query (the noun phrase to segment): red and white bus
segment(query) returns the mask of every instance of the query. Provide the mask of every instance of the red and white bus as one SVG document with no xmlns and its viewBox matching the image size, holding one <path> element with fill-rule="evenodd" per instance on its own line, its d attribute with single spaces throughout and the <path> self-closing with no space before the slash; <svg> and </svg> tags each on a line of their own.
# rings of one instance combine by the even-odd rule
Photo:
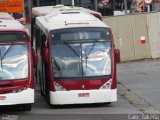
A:
<svg viewBox="0 0 160 120">
<path fill-rule="evenodd" d="M 60 5 L 52 6 L 47 6 L 33 7 L 32 10 L 32 16 L 31 25 L 32 23 L 31 28 L 31 34 L 34 34 L 32 35 L 31 36 L 33 41 L 33 37 L 35 34 L 35 29 L 36 31 L 35 24 L 35 18 L 40 16 L 44 16 L 52 13 L 53 14 L 62 13 L 60 12 L 67 11 L 74 11 L 72 10 L 76 11 L 80 11 L 78 10 L 85 12 L 87 12 L 93 15 L 101 20 L 102 20 L 101 12 L 100 14 L 99 12 L 88 9 L 81 7 L 73 7 L 73 6 L 71 7 L 62 5 L 61 3 Z"/>
<path fill-rule="evenodd" d="M 116 70 L 116 61 L 119 62 L 120 60 L 120 54 L 118 49 L 115 49 L 111 28 L 109 27 L 100 20 L 86 11 L 72 7 L 66 10 L 62 7 L 63 8 L 58 8 L 57 12 L 50 13 L 46 15 L 37 15 L 41 12 L 33 15 L 40 17 L 36 17 L 34 29 L 35 29 L 35 41 L 33 41 L 36 46 L 36 50 L 41 57 L 37 66 L 37 77 L 39 80 L 42 94 L 45 96 L 51 105 L 77 104 L 96 103 L 109 103 L 117 101 L 117 93 Z M 43 11 L 47 11 L 44 8 Z"/>
<path fill-rule="evenodd" d="M 34 54 L 34 57 L 32 56 L 33 50 L 31 46 L 30 36 L 29 35 L 29 31 L 21 24 L 16 20 L 12 19 L 10 15 L 6 13 L 2 13 L 0 13 L 0 106 L 13 105 L 22 105 L 24 110 L 31 110 L 31 104 L 34 103 L 34 82 L 33 63 L 33 59 L 38 60 L 37 54 Z M 5 14 L 6 17 L 4 19 L 4 14 Z"/>
<path fill-rule="evenodd" d="M 99 12 L 88 9 L 81 7 L 69 6 L 65 6 L 61 4 L 60 5 L 52 6 L 44 6 L 36 7 L 32 8 L 32 13 L 33 17 L 42 16 L 43 16 L 47 15 L 51 13 L 53 14 L 56 13 L 54 14 L 60 13 L 64 11 L 64 12 L 67 11 L 78 11 L 87 12 L 94 15 L 100 19 L 102 19 L 101 13 L 99 13 Z"/>
<path fill-rule="evenodd" d="M 14 18 L 9 14 L 5 12 L 0 12 L 0 19 L 2 19 L 13 20 Z"/>
</svg>

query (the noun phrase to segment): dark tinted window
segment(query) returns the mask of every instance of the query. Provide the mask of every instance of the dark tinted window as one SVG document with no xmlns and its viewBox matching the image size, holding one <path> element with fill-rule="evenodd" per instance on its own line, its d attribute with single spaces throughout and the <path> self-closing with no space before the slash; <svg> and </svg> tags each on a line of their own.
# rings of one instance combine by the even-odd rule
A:
<svg viewBox="0 0 160 120">
<path fill-rule="evenodd" d="M 110 35 L 111 37 L 109 30 L 110 29 L 102 28 L 71 28 L 69 29 L 65 29 L 52 31 L 51 33 L 51 37 L 52 43 L 56 42 L 65 41 L 74 41 L 89 40 L 99 40 L 101 39 L 106 40 L 110 40 Z"/>
<path fill-rule="evenodd" d="M 22 32 L 1 32 L 0 35 L 0 42 L 23 42 L 28 40 L 27 34 Z"/>
</svg>

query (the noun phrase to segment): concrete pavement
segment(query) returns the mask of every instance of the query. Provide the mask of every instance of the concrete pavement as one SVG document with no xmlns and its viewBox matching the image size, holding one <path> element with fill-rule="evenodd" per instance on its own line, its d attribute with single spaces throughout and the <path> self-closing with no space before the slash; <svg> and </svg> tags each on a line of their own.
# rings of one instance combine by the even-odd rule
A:
<svg viewBox="0 0 160 120">
<path fill-rule="evenodd" d="M 145 60 L 143 61 L 129 62 L 118 64 L 117 69 L 117 77 L 120 84 L 127 89 L 133 93 L 137 96 L 142 100 L 144 101 L 144 103 L 148 105 L 154 109 L 158 111 L 160 111 L 160 73 L 160 60 Z M 142 104 L 142 107 L 145 107 L 145 105 L 143 106 Z M 151 111 L 151 113 L 155 113 L 153 112 Z"/>
</svg>

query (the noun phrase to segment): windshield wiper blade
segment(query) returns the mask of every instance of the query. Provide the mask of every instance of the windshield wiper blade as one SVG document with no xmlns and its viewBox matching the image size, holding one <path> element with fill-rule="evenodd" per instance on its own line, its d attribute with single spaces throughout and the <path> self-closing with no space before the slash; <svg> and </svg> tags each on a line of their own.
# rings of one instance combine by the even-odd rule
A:
<svg viewBox="0 0 160 120">
<path fill-rule="evenodd" d="M 88 56 L 90 55 L 96 44 L 96 42 L 94 42 L 91 47 L 87 55 L 86 52 L 86 48 L 85 51 L 85 55 L 86 63 L 86 67 L 87 69 L 88 61 Z"/>
<path fill-rule="evenodd" d="M 76 56 L 80 57 L 80 56 L 70 45 L 66 42 L 63 43 L 66 45 L 69 49 L 70 47 L 70 49 Z"/>
<path fill-rule="evenodd" d="M 3 59 L 10 50 L 12 46 L 11 44 L 9 47 L 4 53 L 2 57 L 2 61 Z"/>
<path fill-rule="evenodd" d="M 61 73 L 61 69 L 59 65 L 55 59 L 56 58 L 52 57 L 53 61 L 55 64 L 55 65 L 59 70 Z"/>
<path fill-rule="evenodd" d="M 11 44 L 8 49 L 5 51 L 3 55 L 2 56 L 2 51 L 0 49 L 0 61 L 1 67 L 3 70 L 3 60 L 6 55 L 10 50 L 12 46 Z"/>
<path fill-rule="evenodd" d="M 2 57 L 1 48 L 0 51 L 0 61 L 1 67 L 3 70 L 2 61 Z"/>
</svg>

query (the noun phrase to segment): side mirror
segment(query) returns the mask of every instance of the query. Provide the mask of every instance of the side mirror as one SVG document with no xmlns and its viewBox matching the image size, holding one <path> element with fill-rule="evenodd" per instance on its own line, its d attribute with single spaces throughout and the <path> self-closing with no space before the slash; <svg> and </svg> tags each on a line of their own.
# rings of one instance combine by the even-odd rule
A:
<svg viewBox="0 0 160 120">
<path fill-rule="evenodd" d="M 48 64 L 49 62 L 49 52 L 48 48 L 45 47 L 43 50 L 43 58 Z"/>
<path fill-rule="evenodd" d="M 120 50 L 118 49 L 116 49 L 114 50 L 115 54 L 115 59 L 116 63 L 120 63 Z"/>
</svg>

